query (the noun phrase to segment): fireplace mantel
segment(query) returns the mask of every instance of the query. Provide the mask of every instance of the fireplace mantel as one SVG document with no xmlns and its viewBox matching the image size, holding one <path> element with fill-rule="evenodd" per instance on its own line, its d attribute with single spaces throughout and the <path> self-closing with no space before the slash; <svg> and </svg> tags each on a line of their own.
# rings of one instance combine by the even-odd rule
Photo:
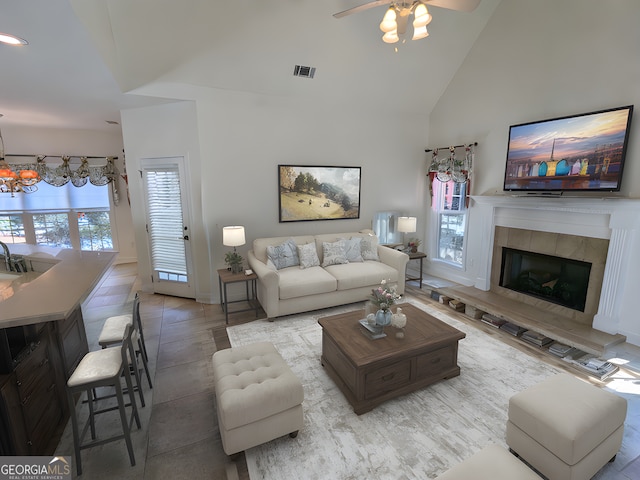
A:
<svg viewBox="0 0 640 480">
<path fill-rule="evenodd" d="M 640 332 L 633 322 L 626 322 L 621 319 L 628 312 L 633 312 L 637 307 L 636 293 L 624 287 L 636 284 L 640 274 L 630 266 L 640 250 L 640 199 L 612 198 L 584 198 L 553 196 L 534 196 L 485 195 L 471 197 L 474 203 L 472 223 L 482 232 L 476 232 L 474 236 L 480 243 L 480 250 L 484 254 L 479 256 L 474 285 L 478 290 L 490 290 L 491 269 L 495 227 L 499 226 L 596 238 L 609 239 L 609 245 L 598 311 L 593 320 L 593 328 L 612 334 L 625 334 L 632 343 L 640 344 Z"/>
</svg>

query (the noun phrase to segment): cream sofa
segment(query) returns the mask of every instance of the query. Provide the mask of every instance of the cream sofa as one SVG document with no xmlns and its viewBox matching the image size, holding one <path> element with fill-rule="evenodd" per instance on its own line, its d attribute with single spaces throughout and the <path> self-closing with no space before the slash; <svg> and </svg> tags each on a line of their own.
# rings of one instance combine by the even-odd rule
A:
<svg viewBox="0 0 640 480">
<path fill-rule="evenodd" d="M 366 300 L 372 289 L 380 285 L 382 281 L 396 287 L 397 293 L 403 294 L 405 287 L 405 269 L 409 258 L 407 254 L 378 244 L 377 237 L 370 231 L 303 236 L 260 238 L 253 241 L 253 249 L 248 252 L 248 264 L 258 277 L 257 297 L 270 320 L 280 316 Z M 344 241 L 346 245 L 348 263 L 341 262 L 337 246 Z M 286 256 L 297 249 L 303 266 Z M 312 265 L 307 255 L 312 248 L 315 252 L 319 265 Z M 273 263 L 274 252 L 285 253 L 284 263 L 281 256 Z M 363 258 L 357 256 L 359 247 Z"/>
</svg>

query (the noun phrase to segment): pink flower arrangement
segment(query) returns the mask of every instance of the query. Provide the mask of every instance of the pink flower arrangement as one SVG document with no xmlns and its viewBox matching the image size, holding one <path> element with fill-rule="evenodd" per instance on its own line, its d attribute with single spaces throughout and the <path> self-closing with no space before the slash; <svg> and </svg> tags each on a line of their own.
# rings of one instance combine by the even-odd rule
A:
<svg viewBox="0 0 640 480">
<path fill-rule="evenodd" d="M 376 288 L 372 289 L 372 294 L 370 297 L 370 301 L 376 305 L 380 310 L 387 310 L 402 297 L 396 291 L 395 287 L 391 287 L 387 286 L 386 280 L 383 280 L 380 286 Z"/>
</svg>

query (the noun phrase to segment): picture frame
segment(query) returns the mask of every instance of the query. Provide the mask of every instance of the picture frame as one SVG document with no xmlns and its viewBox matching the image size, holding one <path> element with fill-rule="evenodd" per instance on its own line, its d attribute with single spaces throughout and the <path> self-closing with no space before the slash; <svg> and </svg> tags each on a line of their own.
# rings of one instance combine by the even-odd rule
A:
<svg viewBox="0 0 640 480">
<path fill-rule="evenodd" d="M 279 223 L 306 221 L 356 219 L 360 217 L 361 167 L 302 165 L 286 165 L 282 164 L 278 166 L 279 210 Z"/>
</svg>

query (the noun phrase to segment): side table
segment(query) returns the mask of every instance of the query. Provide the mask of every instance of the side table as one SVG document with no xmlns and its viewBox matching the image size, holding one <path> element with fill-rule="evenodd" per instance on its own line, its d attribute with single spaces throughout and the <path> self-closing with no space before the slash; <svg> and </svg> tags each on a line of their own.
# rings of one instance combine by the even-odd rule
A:
<svg viewBox="0 0 640 480">
<path fill-rule="evenodd" d="M 411 277 L 407 276 L 405 281 L 419 281 L 419 287 L 421 290 L 422 286 L 423 263 L 423 259 L 428 255 L 422 252 L 417 252 L 413 253 L 409 252 L 409 260 L 419 260 L 420 266 L 419 271 L 421 276 L 417 277 Z"/>
<path fill-rule="evenodd" d="M 225 314 L 225 321 L 228 325 L 228 317 L 230 313 L 238 313 L 251 310 L 255 310 L 256 318 L 258 317 L 259 307 L 257 299 L 257 276 L 254 272 L 247 276 L 244 272 L 234 273 L 227 269 L 219 269 L 217 271 L 219 278 L 219 286 L 222 310 Z M 245 282 L 246 292 L 246 298 L 232 301 L 228 301 L 227 296 L 227 284 Z M 229 312 L 229 303 L 247 302 L 249 307 L 236 310 Z"/>
</svg>

